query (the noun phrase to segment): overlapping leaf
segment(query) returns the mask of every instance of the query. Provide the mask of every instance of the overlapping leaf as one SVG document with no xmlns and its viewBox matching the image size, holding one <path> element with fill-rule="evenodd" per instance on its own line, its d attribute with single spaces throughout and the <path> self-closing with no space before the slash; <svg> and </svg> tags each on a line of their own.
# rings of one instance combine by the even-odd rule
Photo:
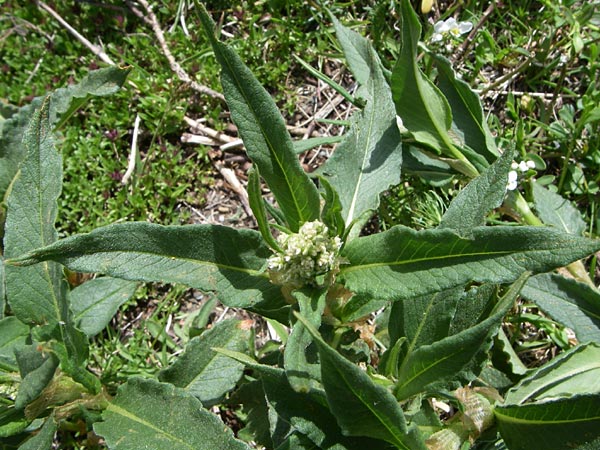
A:
<svg viewBox="0 0 600 450">
<path fill-rule="evenodd" d="M 127 383 L 119 388 L 117 395 L 102 414 L 103 421 L 95 424 L 94 429 L 98 435 L 102 436 L 112 450 L 119 450 L 143 448 L 149 450 L 163 450 L 167 448 L 171 450 L 248 450 L 249 446 L 234 438 L 233 434 L 214 414 L 203 408 L 201 402 L 190 394 L 169 384 L 163 383 L 148 379 L 130 378 Z"/>
<path fill-rule="evenodd" d="M 388 84 L 384 76 L 379 59 L 368 41 L 356 33 L 343 27 L 338 21 L 334 21 L 338 36 L 348 61 L 359 82 L 364 84 L 361 91 L 367 102 L 363 110 L 358 112 L 353 116 L 350 130 L 342 142 L 320 170 L 337 192 L 342 206 L 342 214 L 347 225 L 366 211 L 374 209 L 379 205 L 379 194 L 389 187 L 399 182 L 402 162 L 402 151 L 401 138 L 396 124 L 395 109 Z"/>
<path fill-rule="evenodd" d="M 548 271 L 554 268 L 563 266 L 598 250 L 600 242 L 538 227 L 480 227 L 472 229 L 473 239 L 463 239 L 450 230 L 439 229 L 417 231 L 404 227 L 398 226 L 382 233 L 357 239 L 346 244 L 341 255 L 350 263 L 341 268 L 338 279 L 343 281 L 348 289 L 359 294 L 368 294 L 377 299 L 398 300 L 435 292 L 472 282 L 511 283 L 525 271 L 536 273 Z"/>
<path fill-rule="evenodd" d="M 536 182 L 532 182 L 532 190 L 535 209 L 540 218 L 546 225 L 550 225 L 569 233 L 577 235 L 582 235 L 586 228 L 586 225 L 580 212 L 571 202 L 560 195 L 542 186 Z"/>
<path fill-rule="evenodd" d="M 159 373 L 159 380 L 181 388 L 198 398 L 207 407 L 216 403 L 228 392 L 233 389 L 243 373 L 244 365 L 232 359 L 217 353 L 212 349 L 216 347 L 225 348 L 233 351 L 244 352 L 248 350 L 248 344 L 251 322 L 243 322 L 235 320 L 229 320 L 218 323 L 201 335 L 193 339 L 186 345 L 184 353 L 169 367 Z"/>
<path fill-rule="evenodd" d="M 220 300 L 228 306 L 243 307 L 283 321 L 287 320 L 287 306 L 283 300 L 278 287 L 271 284 L 263 269 L 271 252 L 258 232 L 251 230 L 237 230 L 226 227 L 209 225 L 167 226 L 145 223 L 125 223 L 99 228 L 90 233 L 73 236 L 57 242 L 52 246 L 32 252 L 19 260 L 18 264 L 30 264 L 50 260 L 59 262 L 74 270 L 86 272 L 97 272 L 131 280 L 182 283 L 201 290 L 216 292 Z"/>
<path fill-rule="evenodd" d="M 249 156 L 257 166 L 276 199 L 292 231 L 297 232 L 303 222 L 316 220 L 319 216 L 319 195 L 314 184 L 302 169 L 294 150 L 294 146 L 283 119 L 272 98 L 256 79 L 252 73 L 234 51 L 216 39 L 214 35 L 214 25 L 203 5 L 197 2 L 201 20 L 216 57 L 222 69 L 221 78 L 224 94 L 230 108 L 233 121 L 237 126 Z"/>
</svg>

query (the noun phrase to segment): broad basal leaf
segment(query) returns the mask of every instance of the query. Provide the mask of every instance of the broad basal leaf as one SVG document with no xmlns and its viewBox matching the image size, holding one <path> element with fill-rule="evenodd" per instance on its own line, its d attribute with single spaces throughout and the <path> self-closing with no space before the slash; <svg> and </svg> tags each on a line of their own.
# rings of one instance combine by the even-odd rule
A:
<svg viewBox="0 0 600 450">
<path fill-rule="evenodd" d="M 103 421 L 94 424 L 94 429 L 97 434 L 103 437 L 111 450 L 139 449 L 154 450 L 248 450 L 249 446 L 235 439 L 232 433 L 214 414 L 203 408 L 201 402 L 190 394 L 169 384 L 161 383 L 150 379 L 130 378 L 127 383 L 119 388 L 117 395 L 102 414 Z"/>
<path fill-rule="evenodd" d="M 514 150 L 506 150 L 501 157 L 478 177 L 474 179 L 455 197 L 442 218 L 439 228 L 449 228 L 455 230 L 459 235 L 470 238 L 472 228 L 485 225 L 487 215 L 495 208 L 499 207 L 502 203 L 506 194 L 507 177 L 513 158 Z"/>
<path fill-rule="evenodd" d="M 489 316 L 476 325 L 457 333 L 440 339 L 428 345 L 419 345 L 419 334 L 415 335 L 408 343 L 405 359 L 401 362 L 398 372 L 398 379 L 395 390 L 396 397 L 400 400 L 404 400 L 416 394 L 430 390 L 451 390 L 463 386 L 474 379 L 479 373 L 487 357 L 486 353 L 491 346 L 493 337 L 497 332 L 504 316 L 513 305 L 521 288 L 529 275 L 525 273 L 509 290 L 499 302 Z"/>
<path fill-rule="evenodd" d="M 600 435 L 600 347 L 596 343 L 576 347 L 558 356 L 525 378 L 505 395 L 505 404 L 496 407 L 495 413 L 501 434 L 510 449 L 555 450 L 578 447 L 576 446 L 596 440 Z"/>
<path fill-rule="evenodd" d="M 532 184 L 532 190 L 535 209 L 539 217 L 545 224 L 553 226 L 565 232 L 577 235 L 582 235 L 586 228 L 586 225 L 579 210 L 568 200 L 556 193 L 551 191 L 534 181 Z"/>
<path fill-rule="evenodd" d="M 197 2 L 201 20 L 216 57 L 222 69 L 221 78 L 224 94 L 231 111 L 231 116 L 237 127 L 249 156 L 257 166 L 276 199 L 292 231 L 296 232 L 304 222 L 316 220 L 319 216 L 319 197 L 316 187 L 300 166 L 291 138 L 286 128 L 285 123 L 272 98 L 256 79 L 253 74 L 234 51 L 216 39 L 214 35 L 214 25 L 203 5 Z"/>
<path fill-rule="evenodd" d="M 343 141 L 336 149 L 332 157 L 328 159 L 319 172 L 325 175 L 338 194 L 342 207 L 342 214 L 347 225 L 366 211 L 376 209 L 379 203 L 379 194 L 391 186 L 399 182 L 402 162 L 402 151 L 401 138 L 396 124 L 395 111 L 389 86 L 383 74 L 380 61 L 370 44 L 363 38 L 344 28 L 338 23 L 336 27 L 340 36 L 351 36 L 352 40 L 343 45 L 349 60 L 354 57 L 360 58 L 362 68 L 365 63 L 369 71 L 368 76 L 363 74 L 364 84 L 362 92 L 367 102 L 364 109 L 355 113 L 350 129 Z"/>
<path fill-rule="evenodd" d="M 31 264 L 52 259 L 76 271 L 104 273 L 113 276 L 131 280 L 182 283 L 201 290 L 216 292 L 220 300 L 228 306 L 248 308 L 285 322 L 287 318 L 287 307 L 277 287 L 271 284 L 266 273 L 262 270 L 271 253 L 258 232 L 251 230 L 237 230 L 226 227 L 209 225 L 165 226 L 137 222 L 111 225 L 97 229 L 90 233 L 70 237 L 44 249 L 38 250 L 22 257 L 17 264 Z"/>
<path fill-rule="evenodd" d="M 88 336 L 94 336 L 102 331 L 110 321 L 117 311 L 120 306 L 133 296 L 138 284 L 131 281 L 107 277 L 102 277 L 90 280 L 74 288 L 70 293 L 71 308 L 73 312 L 73 320 L 84 333 Z"/>
<path fill-rule="evenodd" d="M 199 336 L 189 341 L 184 351 L 171 366 L 159 372 L 159 380 L 170 383 L 185 390 L 196 397 L 207 407 L 211 406 L 216 403 L 228 392 L 233 389 L 243 373 L 244 365 L 235 360 L 215 352 L 213 348 L 218 347 L 240 352 L 247 352 L 250 333 L 251 321 L 226 320 L 217 324 Z"/>
<path fill-rule="evenodd" d="M 298 316 L 312 335 L 319 349 L 322 371 L 322 380 L 330 409 L 337 420 L 344 434 L 351 436 L 364 436 L 387 441 L 399 449 L 416 450 L 425 448 L 416 428 L 407 426 L 403 412 L 394 396 L 385 388 L 373 382 L 369 376 L 357 366 L 346 359 L 326 343 L 308 321 Z"/>
<path fill-rule="evenodd" d="M 397 115 L 401 118 L 403 126 L 415 141 L 426 146 L 439 155 L 443 154 L 458 160 L 462 163 L 461 172 L 472 177 L 478 175 L 477 171 L 455 147 L 460 143 L 449 134 L 452 122 L 452 114 L 447 100 L 435 85 L 423 74 L 418 66 L 417 55 L 418 42 L 420 38 L 421 28 L 417 17 L 409 2 L 405 0 L 402 4 L 402 45 L 400 54 L 392 73 L 391 87 Z"/>
<path fill-rule="evenodd" d="M 600 343 L 600 294 L 598 290 L 572 279 L 556 274 L 541 274 L 529 279 L 522 292 L 523 297 L 533 302 L 554 319 L 572 329 L 580 342 L 593 342 Z"/>
<path fill-rule="evenodd" d="M 473 239 L 464 239 L 449 230 L 440 229 L 416 231 L 405 227 L 397 226 L 385 232 L 357 239 L 347 243 L 342 252 L 349 264 L 341 267 L 338 279 L 343 281 L 348 289 L 358 294 L 368 294 L 377 299 L 398 300 L 435 292 L 471 282 L 509 283 L 515 280 L 525 271 L 544 272 L 567 264 L 598 250 L 600 241 L 581 238 L 550 229 L 535 227 L 514 227 L 506 226 L 473 228 Z"/>
</svg>

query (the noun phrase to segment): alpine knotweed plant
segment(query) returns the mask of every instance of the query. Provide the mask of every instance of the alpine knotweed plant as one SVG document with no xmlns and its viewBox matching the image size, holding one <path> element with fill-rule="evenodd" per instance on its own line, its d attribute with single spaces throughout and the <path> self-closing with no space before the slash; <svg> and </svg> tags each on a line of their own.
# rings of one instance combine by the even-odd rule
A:
<svg viewBox="0 0 600 450">
<path fill-rule="evenodd" d="M 201 3 L 196 9 L 222 70 L 223 91 L 253 167 L 248 176 L 248 193 L 259 231 L 211 225 L 168 226 L 146 223 L 120 223 L 58 240 L 54 228 L 61 175 L 61 157 L 55 146 L 53 128 L 90 94 L 108 94 L 122 85 L 127 69 L 94 71 L 85 81 L 16 111 L 0 124 L 2 160 L 1 187 L 6 206 L 0 297 L 9 312 L 0 322 L 0 435 L 24 449 L 51 449 L 57 430 L 84 429 L 101 437 L 109 449 L 316 449 L 450 449 L 485 448 L 534 449 L 597 448 L 600 440 L 600 295 L 578 261 L 600 249 L 600 242 L 584 237 L 585 224 L 574 206 L 556 194 L 528 179 L 527 199 L 517 190 L 507 190 L 514 151 L 498 152 L 476 94 L 456 76 L 446 58 L 424 54 L 438 70 L 434 81 L 419 69 L 417 51 L 422 29 L 408 0 L 402 0 L 401 52 L 391 72 L 385 69 L 369 41 L 332 18 L 347 63 L 360 87 L 350 128 L 331 157 L 312 178 L 301 169 L 293 143 L 274 102 L 237 55 L 214 35 L 214 24 Z M 157 379 L 132 377 L 114 393 L 102 387 L 101 369 L 88 370 L 88 340 L 105 327 L 138 280 L 181 283 L 215 295 L 223 304 L 263 315 L 281 337 L 256 349 L 249 321 L 224 320 L 191 340 L 172 365 L 159 372 Z M 416 173 L 433 183 L 454 176 L 470 181 L 450 205 L 436 228 L 417 231 L 400 225 L 378 234 L 360 237 L 360 230 L 378 206 L 379 194 L 398 183 L 403 172 Z M 579 343 L 534 371 L 525 368 L 500 326 L 519 296 L 537 304 L 545 313 L 573 330 Z M 63 279 L 63 267 L 105 275 L 68 292 Z M 246 427 L 235 436 L 210 409 L 217 404 L 237 414 Z M 525 225 L 487 225 L 486 216 L 501 206 Z M 275 196 L 276 208 L 261 197 L 261 178 Z M 552 271 L 567 265 L 574 278 Z"/>
</svg>

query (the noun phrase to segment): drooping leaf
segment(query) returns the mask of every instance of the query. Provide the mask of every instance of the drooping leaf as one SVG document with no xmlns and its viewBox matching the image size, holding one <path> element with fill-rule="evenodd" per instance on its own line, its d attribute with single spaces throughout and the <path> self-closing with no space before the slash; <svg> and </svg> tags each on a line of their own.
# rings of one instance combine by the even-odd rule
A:
<svg viewBox="0 0 600 450">
<path fill-rule="evenodd" d="M 52 379 L 58 365 L 58 358 L 52 354 L 47 354 L 43 355 L 41 349 L 40 351 L 35 344 L 21 348 L 16 351 L 16 356 L 22 380 L 15 401 L 15 408 L 21 410 L 25 408 L 29 403 L 40 395 L 44 389 Z"/>
<path fill-rule="evenodd" d="M 364 38 L 335 21 L 337 31 L 349 63 L 356 58 L 357 62 L 352 63 L 358 73 L 357 80 L 364 84 L 361 92 L 367 103 L 363 110 L 356 112 L 352 119 L 350 130 L 333 154 L 319 170 L 337 192 L 342 206 L 342 214 L 347 226 L 366 211 L 373 210 L 379 205 L 379 194 L 391 186 L 399 182 L 402 162 L 402 150 L 401 137 L 396 124 L 395 109 L 391 96 L 390 89 L 381 69 L 381 63 L 370 43 Z"/>
<path fill-rule="evenodd" d="M 313 337 L 319 349 L 322 371 L 322 380 L 330 409 L 336 418 L 344 434 L 351 436 L 364 436 L 389 442 L 399 449 L 416 450 L 425 448 L 416 428 L 407 426 L 403 412 L 394 396 L 384 387 L 374 383 L 368 375 L 357 366 L 342 356 L 322 339 L 317 330 L 306 320 L 298 315 L 298 320 L 302 321 Z"/>
<path fill-rule="evenodd" d="M 462 285 L 470 282 L 509 283 L 514 281 L 525 271 L 536 273 L 543 272 L 565 265 L 598 250 L 600 242 L 567 234 L 549 228 L 500 226 L 473 228 L 473 239 L 464 239 L 449 230 L 440 229 L 416 231 L 402 226 L 396 226 L 385 232 L 360 238 L 347 243 L 342 251 L 342 256 L 350 263 L 341 267 L 338 279 L 344 282 L 346 287 L 356 294 L 367 294 L 376 299 L 395 300 L 410 298 Z"/>
<path fill-rule="evenodd" d="M 181 388 L 198 398 L 207 407 L 214 405 L 228 392 L 233 389 L 243 373 L 244 365 L 211 349 L 215 347 L 226 348 L 233 351 L 248 352 L 248 340 L 250 336 L 251 321 L 226 320 L 217 324 L 199 336 L 189 341 L 184 351 L 171 366 L 159 372 L 159 380 Z"/>
<path fill-rule="evenodd" d="M 534 181 L 532 184 L 532 190 L 535 209 L 539 217 L 544 224 L 553 226 L 565 232 L 577 235 L 582 235 L 586 229 L 586 225 L 579 210 L 568 200 L 563 197 L 559 194 L 553 192 Z"/>
<path fill-rule="evenodd" d="M 80 107 L 86 102 L 89 96 L 100 96 L 112 94 L 117 91 L 124 82 L 130 68 L 109 67 L 92 72 L 77 84 L 58 89 L 54 92 L 49 107 L 49 124 L 50 128 L 58 127 Z M 35 110 L 41 107 L 43 100 L 42 96 L 34 99 L 32 103 L 21 108 L 2 123 L 0 131 L 0 199 L 4 198 L 7 189 L 16 174 L 19 165 L 26 155 L 26 151 L 22 143 L 24 133 Z"/>
<path fill-rule="evenodd" d="M 84 333 L 90 337 L 94 336 L 102 331 L 110 321 L 117 311 L 120 306 L 133 296 L 137 287 L 137 283 L 131 281 L 107 277 L 102 277 L 90 280 L 78 286 L 72 290 L 70 294 L 71 306 L 73 313 L 73 320 Z"/>
<path fill-rule="evenodd" d="M 321 391 L 321 369 L 318 359 L 317 350 L 312 343 L 313 339 L 302 323 L 298 321 L 293 327 L 284 351 L 284 366 L 290 386 L 297 392 L 306 393 L 316 389 Z M 317 329 L 320 327 L 322 317 L 326 304 L 326 291 L 313 289 L 304 291 L 298 291 L 293 294 L 298 303 L 300 313 Z"/>
<path fill-rule="evenodd" d="M 18 370 L 17 363 L 14 351 L 24 346 L 29 333 L 29 327 L 17 319 L 13 316 L 10 316 L 0 320 L 0 369 L 7 371 L 14 371 Z"/>
<path fill-rule="evenodd" d="M 487 124 L 479 95 L 473 91 L 467 83 L 457 77 L 448 59 L 439 55 L 433 55 L 435 65 L 438 69 L 437 80 L 438 86 L 448 101 L 451 107 L 454 127 L 460 131 L 464 137 L 465 145 L 484 158 L 491 165 L 498 157 L 498 151 L 493 137 Z M 476 165 L 480 171 L 486 166 Z"/>
<path fill-rule="evenodd" d="M 226 227 L 209 225 L 169 226 L 135 222 L 112 225 L 96 229 L 90 233 L 70 237 L 57 242 L 53 245 L 33 252 L 12 262 L 16 264 L 31 264 L 47 260 L 55 260 L 75 271 L 104 273 L 111 276 L 132 280 L 182 283 L 197 289 L 216 292 L 219 299 L 228 306 L 247 308 L 283 322 L 287 321 L 288 309 L 277 287 L 271 284 L 266 273 L 262 271 L 271 252 L 258 232 L 244 229 L 238 230 Z"/>
<path fill-rule="evenodd" d="M 510 449 L 555 450 L 575 447 L 597 439 L 600 435 L 600 347 L 596 344 L 587 344 L 573 348 L 555 358 L 526 377 L 506 394 L 504 405 L 500 405 L 495 408 L 495 413 L 501 434 Z"/>
<path fill-rule="evenodd" d="M 409 2 L 405 1 L 401 3 L 402 15 L 402 43 L 400 55 L 392 72 L 391 86 L 396 112 L 401 119 L 404 127 L 415 141 L 425 146 L 439 155 L 445 155 L 455 160 L 446 162 L 453 164 L 459 164 L 458 168 L 463 173 L 472 177 L 477 176 L 477 172 L 464 156 L 455 148 L 459 143 L 449 132 L 452 122 L 452 113 L 447 100 L 437 87 L 424 75 L 418 66 L 417 51 L 418 42 L 420 38 L 421 28 L 417 17 Z"/>
<path fill-rule="evenodd" d="M 213 414 L 203 408 L 201 402 L 190 394 L 169 384 L 157 382 L 153 380 L 134 377 L 119 388 L 117 395 L 102 414 L 103 421 L 94 424 L 94 431 L 106 440 L 108 446 L 113 450 L 119 450 L 143 448 L 149 450 L 226 450 L 249 450 L 248 446 L 235 438 L 230 430 Z"/>
<path fill-rule="evenodd" d="M 523 297 L 535 303 L 547 314 L 554 319 L 572 329 L 580 342 L 593 342 L 600 343 L 600 293 L 595 289 L 587 285 L 557 274 L 541 274 L 529 279 L 522 292 Z"/>
<path fill-rule="evenodd" d="M 54 438 L 57 428 L 57 424 L 53 416 L 49 416 L 45 421 L 38 433 L 29 439 L 19 447 L 19 450 L 51 450 L 53 447 Z"/>
<path fill-rule="evenodd" d="M 491 348 L 493 337 L 501 325 L 502 319 L 506 313 L 513 305 L 521 288 L 530 274 L 526 273 L 517 280 L 499 302 L 489 316 L 476 325 L 460 332 L 440 339 L 430 344 L 417 346 L 420 335 L 415 336 L 409 343 L 408 349 L 398 371 L 398 379 L 395 390 L 396 397 L 400 400 L 404 400 L 416 394 L 430 390 L 452 390 L 464 385 L 471 381 L 478 375 L 487 359 L 487 351 Z"/>
<path fill-rule="evenodd" d="M 294 146 L 283 119 L 274 101 L 235 52 L 230 48 L 216 39 L 214 33 L 214 24 L 202 4 L 197 2 L 201 22 L 209 39 L 218 62 L 221 66 L 221 81 L 225 97 L 231 111 L 231 115 L 247 150 L 249 156 L 257 166 L 277 201 L 292 231 L 296 233 L 302 223 L 316 220 L 319 216 L 319 196 L 315 185 L 303 170 L 294 151 Z"/>
<path fill-rule="evenodd" d="M 454 230 L 463 237 L 471 237 L 471 230 L 476 227 L 485 225 L 486 217 L 490 211 L 502 204 L 505 195 L 507 182 L 507 175 L 513 159 L 513 152 L 511 148 L 505 151 L 503 155 L 484 172 L 478 177 L 474 179 L 455 197 L 442 218 L 439 228 L 449 228 Z"/>
</svg>

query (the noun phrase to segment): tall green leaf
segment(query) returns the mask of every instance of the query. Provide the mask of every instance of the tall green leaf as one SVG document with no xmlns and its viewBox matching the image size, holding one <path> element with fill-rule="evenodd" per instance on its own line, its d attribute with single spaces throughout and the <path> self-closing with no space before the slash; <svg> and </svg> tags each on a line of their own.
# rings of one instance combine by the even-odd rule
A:
<svg viewBox="0 0 600 450">
<path fill-rule="evenodd" d="M 214 33 L 214 25 L 205 8 L 200 2 L 196 2 L 202 24 L 213 48 L 216 57 L 222 69 L 221 80 L 225 97 L 231 110 L 231 114 L 250 157 L 257 166 L 276 199 L 292 231 L 296 233 L 302 223 L 316 220 L 319 216 L 320 201 L 316 187 L 301 167 L 290 136 L 286 128 L 285 123 L 272 98 L 256 79 L 253 74 L 234 51 L 216 39 Z"/>
<path fill-rule="evenodd" d="M 102 277 L 90 280 L 73 289 L 70 294 L 70 302 L 73 313 L 73 320 L 77 325 L 87 336 L 94 336 L 102 331 L 116 313 L 119 307 L 133 296 L 137 287 L 137 283 L 126 280 L 118 279 L 107 277 Z"/>
<path fill-rule="evenodd" d="M 234 438 L 232 433 L 214 414 L 203 408 L 201 402 L 190 394 L 169 384 L 161 383 L 150 379 L 130 378 L 126 384 L 120 387 L 115 398 L 107 407 L 102 416 L 103 421 L 94 424 L 94 431 L 104 438 L 109 448 L 113 450 L 138 449 L 143 448 L 149 450 L 249 450 L 249 446 Z"/>
<path fill-rule="evenodd" d="M 260 175 L 257 168 L 251 168 L 248 173 L 248 187 L 247 187 L 250 206 L 255 217 L 260 232 L 263 238 L 268 245 L 275 250 L 281 251 L 280 247 L 271 232 L 266 211 L 265 205 L 261 190 L 260 181 Z"/>
<path fill-rule="evenodd" d="M 499 207 L 502 203 L 506 194 L 507 177 L 513 158 L 513 150 L 509 149 L 478 177 L 474 179 L 455 197 L 442 218 L 439 228 L 451 228 L 464 237 L 471 237 L 471 230 L 476 227 L 485 225 L 486 217 L 492 209 Z"/>
<path fill-rule="evenodd" d="M 49 113 L 50 97 L 44 101 L 41 109 L 36 111 L 25 133 L 23 143 L 28 155 L 20 168 L 8 199 L 8 207 L 5 228 L 4 244 L 5 258 L 11 258 L 50 244 L 56 240 L 57 234 L 54 227 L 57 211 L 57 200 L 61 190 L 62 170 L 62 160 L 55 148 L 49 121 Z M 6 296 L 12 310 L 18 319 L 28 324 L 56 324 L 63 319 L 62 304 L 66 294 L 61 265 L 51 262 L 45 262 L 37 266 L 25 268 L 6 266 Z"/>
<path fill-rule="evenodd" d="M 535 303 L 547 314 L 554 319 L 572 329 L 580 342 L 593 342 L 600 343 L 600 294 L 598 290 L 584 284 L 557 274 L 541 274 L 529 279 L 522 292 L 523 297 Z"/>
<path fill-rule="evenodd" d="M 268 276 L 263 270 L 271 251 L 257 231 L 244 229 L 238 230 L 226 227 L 210 225 L 168 226 L 135 222 L 111 225 L 97 229 L 87 234 L 77 235 L 58 241 L 53 245 L 30 253 L 11 263 L 16 264 L 31 264 L 51 260 L 59 262 L 76 271 L 96 272 L 131 280 L 182 283 L 200 290 L 215 292 L 221 301 L 228 306 L 241 307 L 256 311 L 286 323 L 288 316 L 288 307 L 283 298 L 278 287 L 270 283 Z"/>
<path fill-rule="evenodd" d="M 342 356 L 322 339 L 317 330 L 303 317 L 298 316 L 313 337 L 318 347 L 321 360 L 322 378 L 329 406 L 344 434 L 351 436 L 364 436 L 383 440 L 392 444 L 399 449 L 413 450 L 424 449 L 425 447 L 416 428 L 407 426 L 406 420 L 398 402 L 388 390 L 372 381 L 370 377 L 357 366 Z"/>
<path fill-rule="evenodd" d="M 217 353 L 212 348 L 218 347 L 240 352 L 247 352 L 250 335 L 250 329 L 248 321 L 227 320 L 219 323 L 201 335 L 190 340 L 186 346 L 183 354 L 179 356 L 173 364 L 159 373 L 159 380 L 181 388 L 195 396 L 207 407 L 211 406 L 216 403 L 228 392 L 233 389 L 243 373 L 244 365 L 232 359 Z"/>
<path fill-rule="evenodd" d="M 356 65 L 357 79 L 363 86 L 361 93 L 365 98 L 367 103 L 364 109 L 355 113 L 349 132 L 320 170 L 337 192 L 342 206 L 342 214 L 347 225 L 366 211 L 376 209 L 379 203 L 379 194 L 392 185 L 399 183 L 402 160 L 402 149 L 401 138 L 395 121 L 395 109 L 388 84 L 383 74 L 380 61 L 373 48 L 366 39 L 354 32 L 345 28 L 338 22 L 334 20 L 338 36 L 351 67 Z"/>
<path fill-rule="evenodd" d="M 488 165 L 484 162 L 493 163 L 498 157 L 498 151 L 493 137 L 487 124 L 479 95 L 472 90 L 468 83 L 458 78 L 451 65 L 450 61 L 441 55 L 433 55 L 436 67 L 438 68 L 437 81 L 438 86 L 448 101 L 452 111 L 453 127 L 459 130 L 464 137 L 465 145 L 477 154 L 485 158 L 482 164 L 475 164 L 480 171 Z"/>
<path fill-rule="evenodd" d="M 440 229 L 416 231 L 405 227 L 397 226 L 385 232 L 357 239 L 347 243 L 341 254 L 348 260 L 348 264 L 341 267 L 338 279 L 344 282 L 347 288 L 358 294 L 368 294 L 376 299 L 399 300 L 435 292 L 472 282 L 511 283 L 525 271 L 536 273 L 543 272 L 562 266 L 596 251 L 600 248 L 600 241 L 578 237 L 551 229 L 536 227 L 518 227 L 502 226 L 473 228 L 473 239 L 464 239 L 449 230 Z"/>
<path fill-rule="evenodd" d="M 517 280 L 499 302 L 489 316 L 483 318 L 478 324 L 452 335 L 448 335 L 427 345 L 418 345 L 420 336 L 417 332 L 410 342 L 405 358 L 401 363 L 398 372 L 398 380 L 395 390 L 396 397 L 402 401 L 414 395 L 429 390 L 452 390 L 464 385 L 474 379 L 480 372 L 487 358 L 487 352 L 491 347 L 493 338 L 501 325 L 502 319 L 506 313 L 513 305 L 521 288 L 530 274 L 526 273 Z"/>
<path fill-rule="evenodd" d="M 122 86 L 131 68 L 109 67 L 92 72 L 77 84 L 57 89 L 53 95 L 49 107 L 49 126 L 53 128 L 61 126 L 73 113 L 77 109 L 85 103 L 90 96 L 100 96 L 112 94 Z M 0 130 L 0 199 L 3 199 L 9 185 L 12 181 L 18 169 L 19 164 L 26 157 L 26 151 L 22 143 L 24 131 L 28 126 L 33 113 L 37 109 L 43 104 L 43 97 L 34 98 L 32 103 L 21 108 L 2 123 Z"/>
<path fill-rule="evenodd" d="M 401 118 L 403 127 L 407 129 L 412 138 L 418 143 L 427 147 L 439 155 L 446 155 L 455 161 L 445 161 L 454 165 L 457 169 L 469 176 L 474 177 L 479 173 L 460 152 L 456 147 L 459 143 L 456 137 L 452 136 L 449 131 L 452 124 L 452 114 L 448 101 L 436 86 L 423 74 L 418 65 L 417 50 L 421 29 L 418 18 L 409 1 L 402 1 L 401 5 L 402 13 L 402 44 L 400 54 L 392 73 L 391 85 L 393 98 L 397 114 Z"/>
<path fill-rule="evenodd" d="M 535 181 L 531 183 L 535 209 L 539 217 L 544 224 L 553 226 L 566 232 L 577 235 L 582 235 L 586 229 L 586 225 L 581 213 L 571 202 L 560 195 L 542 186 Z"/>
</svg>

